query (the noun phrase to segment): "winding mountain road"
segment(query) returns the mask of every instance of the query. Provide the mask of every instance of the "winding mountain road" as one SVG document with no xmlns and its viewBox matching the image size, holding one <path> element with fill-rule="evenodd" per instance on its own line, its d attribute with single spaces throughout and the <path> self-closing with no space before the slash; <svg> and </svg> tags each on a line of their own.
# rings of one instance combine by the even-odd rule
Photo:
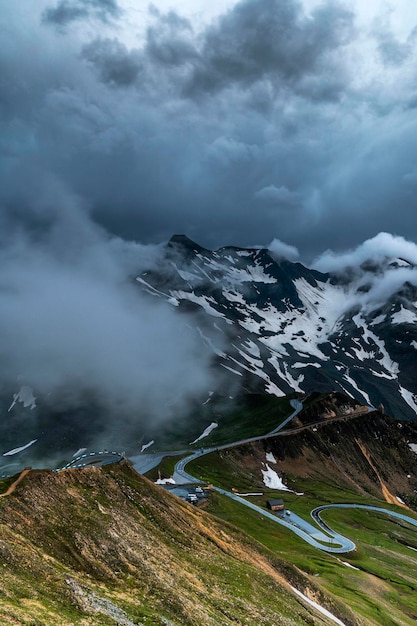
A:
<svg viewBox="0 0 417 626">
<path fill-rule="evenodd" d="M 294 513 L 287 510 L 285 517 L 265 510 L 240 496 L 215 486 L 214 490 L 255 511 L 261 515 L 287 528 L 312 546 L 329 553 L 347 553 L 356 549 L 355 543 L 348 538 L 336 532 L 326 523 L 321 518 L 321 512 L 327 509 L 338 508 L 357 508 L 382 513 L 392 517 L 402 519 L 417 527 L 417 520 L 403 514 L 380 507 L 355 504 L 339 504 L 323 505 L 311 511 L 311 517 L 318 526 L 314 526 Z M 291 400 L 291 405 L 295 410 L 279 426 L 265 435 L 246 439 L 215 447 L 203 448 L 187 456 L 176 463 L 173 478 L 178 483 L 197 483 L 202 482 L 185 471 L 186 465 L 192 461 L 211 452 L 238 446 L 255 441 L 263 440 L 280 433 L 287 424 L 302 410 L 303 406 L 299 400 Z"/>
<path fill-rule="evenodd" d="M 197 479 L 186 472 L 185 467 L 188 463 L 200 457 L 208 454 L 212 452 L 240 446 L 249 443 L 269 438 L 280 432 L 303 408 L 302 402 L 294 398 L 290 403 L 294 410 L 278 427 L 264 435 L 257 436 L 244 439 L 230 443 L 212 447 L 202 448 L 177 462 L 175 466 L 173 477 L 175 481 L 179 483 L 184 482 L 189 483 L 202 482 Z"/>
<path fill-rule="evenodd" d="M 339 504 L 335 504 L 323 505 L 312 510 L 311 513 L 312 518 L 325 530 L 332 532 L 330 528 L 321 518 L 320 514 L 323 510 L 330 509 L 359 509 L 382 513 L 387 515 L 407 522 L 417 527 L 417 520 L 406 515 L 395 511 L 375 506 L 350 503 L 341 503 Z"/>
<path fill-rule="evenodd" d="M 113 463 L 122 460 L 123 456 L 120 452 L 110 452 L 105 450 L 98 452 L 94 452 L 83 454 L 73 459 L 63 467 L 55 470 L 56 472 L 70 469 L 95 466 L 98 467 Z"/>
<path fill-rule="evenodd" d="M 319 524 L 326 532 L 326 534 L 322 532 L 292 512 L 285 518 L 268 511 L 237 495 L 217 487 L 214 487 L 215 491 L 232 499 L 242 504 L 255 511 L 261 515 L 287 528 L 311 545 L 321 550 L 332 553 L 345 553 L 355 550 L 356 546 L 354 542 L 347 538 L 333 531 L 320 520 Z"/>
</svg>

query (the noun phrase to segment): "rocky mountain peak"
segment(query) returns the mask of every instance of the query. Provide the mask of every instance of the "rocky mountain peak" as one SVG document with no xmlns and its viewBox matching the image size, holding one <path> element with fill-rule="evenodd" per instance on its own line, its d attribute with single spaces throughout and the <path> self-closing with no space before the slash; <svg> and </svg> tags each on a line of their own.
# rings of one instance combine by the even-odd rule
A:
<svg viewBox="0 0 417 626">
<path fill-rule="evenodd" d="M 376 406 L 383 403 L 395 418 L 417 419 L 417 386 L 412 371 L 417 345 L 417 290 L 410 273 L 414 267 L 402 259 L 367 262 L 356 272 L 326 274 L 286 260 L 275 260 L 266 249 L 252 249 L 227 246 L 215 251 L 206 250 L 182 235 L 171 238 L 166 251 L 170 271 L 137 277 L 144 290 L 177 306 L 191 303 L 203 340 L 210 346 L 223 345 L 221 350 L 214 349 L 215 360 L 231 377 L 248 385 L 261 383 L 265 391 L 280 396 L 296 391 L 300 392 L 340 390 L 366 404 Z M 171 256 L 172 243 L 177 244 L 175 257 Z"/>
</svg>

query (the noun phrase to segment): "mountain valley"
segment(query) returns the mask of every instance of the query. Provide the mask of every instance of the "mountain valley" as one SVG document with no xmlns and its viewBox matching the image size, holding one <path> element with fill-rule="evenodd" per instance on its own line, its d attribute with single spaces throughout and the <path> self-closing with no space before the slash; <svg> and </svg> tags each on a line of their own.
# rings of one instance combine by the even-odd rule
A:
<svg viewBox="0 0 417 626">
<path fill-rule="evenodd" d="M 277 258 L 264 249 L 224 248 L 210 252 L 183 236 L 173 236 L 156 264 L 130 280 L 138 297 L 174 311 L 210 358 L 207 389 L 188 396 L 182 411 L 169 406 L 170 419 L 151 419 L 142 406 L 133 417 L 122 406 L 112 413 L 92 387 L 75 396 L 69 389 L 42 395 L 25 380 L 19 388 L 1 393 L 3 454 L 0 469 L 0 565 L 3 574 L 0 595 L 0 619 L 4 624 L 50 626 L 99 624 L 191 626 L 341 624 L 348 626 L 410 626 L 417 618 L 415 571 L 417 564 L 417 529 L 409 522 L 417 519 L 417 382 L 414 371 L 417 342 L 417 292 L 414 265 L 405 259 L 388 257 L 330 274 Z M 196 482 L 187 483 L 178 470 L 179 461 L 192 481 L 201 481 L 208 497 L 190 504 L 170 492 L 176 486 L 193 494 Z M 322 546 L 309 543 L 293 530 L 302 526 L 321 538 Z M 334 537 L 344 536 L 354 548 L 332 552 Z M 324 526 L 320 530 L 311 515 L 319 507 Z M 282 512 L 268 518 L 271 502 L 279 503 Z M 324 538 L 326 524 L 336 532 Z M 74 468 L 54 471 L 70 462 Z"/>
<path fill-rule="evenodd" d="M 179 625 L 243 624 L 300 625 L 305 624 L 386 625 L 412 625 L 417 615 L 415 578 L 417 530 L 404 521 L 389 518 L 386 514 L 357 510 L 326 512 L 325 520 L 355 542 L 355 551 L 335 556 L 313 548 L 287 530 L 213 490 L 201 509 L 185 502 L 136 473 L 126 460 L 101 468 L 89 467 L 59 471 L 31 470 L 10 494 L 0 499 L 0 564 L 3 573 L 0 612 L 2 623 L 48 625 L 61 624 L 164 624 Z M 417 432 L 413 423 L 393 420 L 380 412 L 361 411 L 359 404 L 337 391 L 330 394 L 313 394 L 305 400 L 305 407 L 279 434 L 250 443 L 213 452 L 189 464 L 187 470 L 204 481 L 237 492 L 259 494 L 245 497 L 265 511 L 267 499 L 283 498 L 287 510 L 307 521 L 314 507 L 338 502 L 373 506 L 405 512 L 409 518 L 416 508 L 417 458 L 411 442 L 417 441 Z M 166 461 L 159 466 L 159 476 L 170 474 Z M 258 421 L 256 408 L 252 408 L 253 425 Z M 330 617 L 320 612 L 316 605 L 330 612 Z M 12 479 L 6 480 L 2 488 L 4 493 Z M 155 480 L 155 469 L 148 474 Z M 306 597 L 317 604 L 311 607 Z"/>
</svg>

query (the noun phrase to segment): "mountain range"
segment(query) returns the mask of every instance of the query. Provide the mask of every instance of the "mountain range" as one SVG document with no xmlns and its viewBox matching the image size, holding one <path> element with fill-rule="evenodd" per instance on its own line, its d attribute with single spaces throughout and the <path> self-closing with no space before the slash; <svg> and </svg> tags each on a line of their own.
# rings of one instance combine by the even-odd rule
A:
<svg viewBox="0 0 417 626">
<path fill-rule="evenodd" d="M 181 414 L 167 420 L 148 419 L 145 408 L 138 406 L 136 416 L 124 414 L 122 406 L 112 415 L 92 387 L 75 394 L 70 388 L 43 395 L 26 384 L 1 391 L 0 410 L 4 417 L 0 426 L 3 454 L 0 475 L 9 475 L 28 465 L 40 467 L 62 467 L 78 450 L 107 448 L 137 455 L 141 446 L 155 439 L 161 429 L 183 430 L 183 438 L 176 438 L 176 445 L 181 447 L 198 437 L 204 428 L 226 411 L 231 426 L 248 407 L 261 402 L 270 413 L 275 410 L 273 402 L 293 393 L 302 397 L 313 392 L 341 392 L 370 407 L 378 408 L 398 420 L 417 421 L 417 381 L 414 372 L 417 344 L 417 309 L 416 266 L 407 258 L 392 258 L 387 255 L 367 259 L 357 266 L 325 273 L 279 257 L 266 249 L 227 246 L 215 251 L 205 249 L 183 235 L 175 235 L 161 250 L 159 258 L 146 270 L 130 277 L 140 298 L 160 301 L 162 306 L 184 316 L 190 332 L 196 335 L 202 351 L 210 355 L 209 387 L 182 405 Z M 161 441 L 158 449 L 170 449 L 170 435 Z"/>
<path fill-rule="evenodd" d="M 248 249 L 228 246 L 215 251 L 206 250 L 183 235 L 176 235 L 167 243 L 163 260 L 158 267 L 136 277 L 137 284 L 147 293 L 163 300 L 182 311 L 194 314 L 195 322 L 202 341 L 213 350 L 214 361 L 226 374 L 226 384 L 249 390 L 260 389 L 280 397 L 293 392 L 304 393 L 338 390 L 365 404 L 376 407 L 382 404 L 385 412 L 398 419 L 417 420 L 417 380 L 414 373 L 417 345 L 417 288 L 411 281 L 416 266 L 406 259 L 385 257 L 377 262 L 371 258 L 358 268 L 347 268 L 344 272 L 324 273 L 284 259 L 278 259 L 266 249 Z"/>
<path fill-rule="evenodd" d="M 131 279 L 140 294 L 178 312 L 211 355 L 214 386 L 207 396 L 190 398 L 188 413 L 164 426 L 156 422 L 153 438 L 143 439 L 142 456 L 154 461 L 143 477 L 136 472 L 135 457 L 128 452 L 131 461 L 118 457 L 105 467 L 74 467 L 60 471 L 26 469 L 17 477 L 11 475 L 35 459 L 37 466 L 56 468 L 65 456 L 76 456 L 98 441 L 104 420 L 98 399 L 90 392 L 62 410 L 53 395 L 44 397 L 25 383 L 3 402 L 2 442 L 7 448 L 0 471 L 0 557 L 3 584 L 0 593 L 0 621 L 12 624 L 115 624 L 134 625 L 289 624 L 342 624 L 346 626 L 411 625 L 417 617 L 415 576 L 417 541 L 411 518 L 417 502 L 416 385 L 413 374 L 417 344 L 415 266 L 407 259 L 385 256 L 327 274 L 277 257 L 268 250 L 228 247 L 210 252 L 184 236 L 173 236 L 156 265 Z M 284 516 L 296 528 L 306 526 L 316 508 L 325 509 L 327 523 L 354 543 L 355 549 L 340 556 L 324 552 L 262 514 L 277 497 L 285 508 Z M 193 452 L 186 469 L 204 485 L 207 496 L 194 506 L 173 495 L 188 486 L 172 484 L 178 462 L 187 450 Z M 102 435 L 117 450 L 130 437 L 121 419 Z M 256 506 L 251 508 L 228 496 L 235 494 Z M 165 490 L 149 481 L 168 482 Z"/>
</svg>

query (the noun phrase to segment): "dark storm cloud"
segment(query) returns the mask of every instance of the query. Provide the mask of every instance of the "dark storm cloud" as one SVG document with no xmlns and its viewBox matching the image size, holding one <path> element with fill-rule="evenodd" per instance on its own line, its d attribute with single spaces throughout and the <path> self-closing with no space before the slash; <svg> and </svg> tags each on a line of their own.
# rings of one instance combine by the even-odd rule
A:
<svg viewBox="0 0 417 626">
<path fill-rule="evenodd" d="M 132 56 L 135 68 L 140 57 L 149 71 L 141 84 L 155 81 L 155 75 L 171 86 L 171 92 L 187 98 L 202 98 L 226 89 L 241 88 L 247 89 L 268 80 L 274 98 L 277 91 L 289 89 L 314 100 L 336 100 L 344 88 L 345 69 L 335 54 L 354 35 L 353 14 L 337 3 L 321 5 L 307 17 L 299 2 L 292 0 L 284 3 L 277 0 L 243 0 L 197 38 L 190 23 L 173 11 L 163 15 L 155 9 L 151 10 L 155 22 L 147 30 L 144 49 L 128 51 L 118 40 L 106 41 L 98 40 L 85 47 L 84 56 L 95 65 L 101 79 L 106 82 L 119 83 L 110 79 L 115 65 L 118 74 L 132 76 Z M 124 86 L 128 83 L 121 80 L 120 85 Z"/>
<path fill-rule="evenodd" d="M 196 94 L 216 91 L 238 84 L 246 87 L 267 77 L 277 86 L 283 83 L 297 84 L 302 78 L 316 73 L 321 63 L 325 63 L 327 54 L 347 42 L 352 35 L 353 21 L 353 14 L 337 3 L 322 5 L 313 11 L 312 16 L 306 16 L 301 4 L 296 1 L 282 2 L 278 0 L 246 0 L 239 3 L 222 18 L 217 25 L 209 29 L 205 35 L 200 58 L 185 89 L 187 94 Z M 332 76 L 328 72 L 327 81 Z"/>
<path fill-rule="evenodd" d="M 119 17 L 121 12 L 116 0 L 60 0 L 54 7 L 50 7 L 45 10 L 42 16 L 44 21 L 48 23 L 53 24 L 59 27 L 64 27 L 72 22 L 90 17 L 96 17 L 104 22 L 111 18 Z"/>
<path fill-rule="evenodd" d="M 390 33 L 381 33 L 378 38 L 379 42 L 378 47 L 379 52 L 383 61 L 386 65 L 397 65 L 402 63 L 410 54 L 410 46 L 405 43 L 401 43 Z"/>
<path fill-rule="evenodd" d="M 141 40 L 135 37 L 134 26 L 128 40 L 121 34 L 131 18 L 126 9 L 115 28 L 110 21 L 100 25 L 100 34 L 84 27 L 81 19 L 60 35 L 37 15 L 6 9 L 0 47 L 3 103 L 0 142 L 4 182 L 0 189 L 2 212 L 20 216 L 40 232 L 46 216 L 39 208 L 40 199 L 54 194 L 56 180 L 79 199 L 87 217 L 117 235 L 146 242 L 166 240 L 175 232 L 185 232 L 205 246 L 268 244 L 274 237 L 299 247 L 302 258 L 317 254 L 325 247 L 339 248 L 369 238 L 382 229 L 417 238 L 415 181 L 417 168 L 416 121 L 412 103 L 417 101 L 412 30 L 396 43 L 411 45 L 403 61 L 383 66 L 378 48 L 389 26 L 361 33 L 351 12 L 336 2 L 322 4 L 309 13 L 297 1 L 243 0 L 209 26 L 198 30 L 174 10 L 165 14 L 154 9 Z M 71 3 L 97 17 L 96 7 L 113 5 Z M 365 37 L 368 48 L 361 49 Z"/>
<path fill-rule="evenodd" d="M 148 27 L 146 34 L 146 42 L 142 49 L 136 48 L 130 50 L 116 38 L 108 39 L 98 38 L 83 47 L 82 56 L 93 66 L 101 81 L 115 86 L 126 87 L 135 83 L 140 73 L 142 74 L 137 85 L 139 89 L 144 88 L 159 80 L 159 71 L 169 70 L 181 66 L 198 57 L 198 53 L 192 38 L 192 29 L 190 23 L 172 11 L 165 15 L 153 9 L 151 13 L 155 19 L 154 25 Z"/>
<path fill-rule="evenodd" d="M 102 81 L 116 86 L 125 87 L 134 83 L 141 69 L 142 65 L 140 54 L 136 51 L 130 51 L 121 43 L 116 39 L 97 39 L 84 47 L 83 52 L 84 58 L 93 64 L 97 70 Z"/>
<path fill-rule="evenodd" d="M 298 194 L 290 191 L 285 187 L 277 188 L 274 184 L 261 189 L 254 194 L 256 199 L 264 203 L 272 205 L 277 205 L 291 209 L 301 205 L 301 199 Z"/>
<path fill-rule="evenodd" d="M 148 28 L 146 40 L 145 53 L 149 58 L 152 61 L 163 66 L 179 66 L 192 60 L 198 58 L 198 54 L 195 43 L 192 39 L 193 30 L 190 22 L 183 18 L 173 11 L 169 12 L 165 15 L 154 9 L 152 13 L 156 19 L 156 23 Z"/>
<path fill-rule="evenodd" d="M 97 38 L 83 47 L 82 57 L 88 61 L 96 72 L 100 80 L 113 86 L 125 87 L 135 84 L 140 73 L 139 79 L 136 85 L 138 89 L 146 91 L 155 87 L 160 91 L 162 87 L 161 83 L 174 86 L 174 91 L 180 88 L 184 79 L 183 72 L 183 66 L 191 61 L 195 61 L 199 56 L 193 36 L 192 28 L 189 22 L 172 11 L 165 15 L 161 13 L 151 6 L 150 13 L 154 19 L 154 23 L 147 28 L 145 42 L 142 48 L 129 49 L 116 38 Z M 176 67 L 180 70 L 179 74 L 175 73 Z"/>
<path fill-rule="evenodd" d="M 208 388 L 212 377 L 207 355 L 181 318 L 141 299 L 127 277 L 156 262 L 155 249 L 144 244 L 166 240 L 174 233 L 183 232 L 204 246 L 269 244 L 276 257 L 310 259 L 324 249 L 340 250 L 370 239 L 374 248 L 394 249 L 389 237 L 372 238 L 382 230 L 417 240 L 417 120 L 413 103 L 417 102 L 415 33 L 395 38 L 388 26 L 360 33 L 351 12 L 334 2 L 322 4 L 309 14 L 294 0 L 243 0 L 213 24 L 197 31 L 189 21 L 172 11 L 165 15 L 152 8 L 152 19 L 140 40 L 136 35 L 126 8 L 122 14 L 114 2 L 60 2 L 42 13 L 42 8 L 26 11 L 26 0 L 5 3 L 0 18 L 0 77 L 1 87 L 0 146 L 0 359 L 3 371 L 45 390 L 85 380 L 114 407 L 120 404 L 134 409 L 139 401 L 157 414 L 171 413 L 167 403 L 177 390 L 185 397 Z M 120 17 L 116 27 L 111 18 Z"/>
</svg>

